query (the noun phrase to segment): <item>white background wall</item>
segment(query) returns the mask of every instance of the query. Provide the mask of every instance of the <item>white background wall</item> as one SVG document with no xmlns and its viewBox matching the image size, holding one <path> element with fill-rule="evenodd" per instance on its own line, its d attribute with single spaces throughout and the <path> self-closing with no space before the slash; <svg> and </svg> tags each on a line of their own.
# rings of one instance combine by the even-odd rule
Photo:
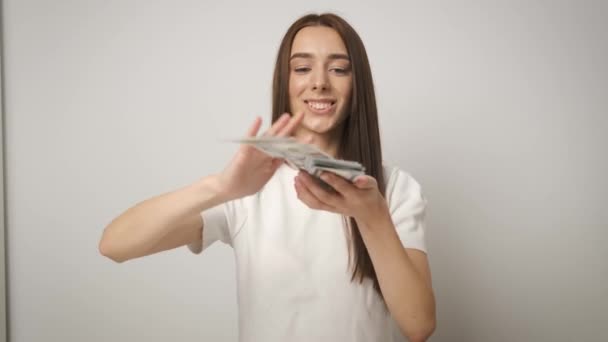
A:
<svg viewBox="0 0 608 342">
<path fill-rule="evenodd" d="M 9 337 L 10 342 L 57 341 L 235 341 L 237 336 L 234 264 L 230 248 L 218 245 L 196 257 L 183 248 L 118 265 L 98 255 L 97 245 L 105 224 L 128 207 L 144 199 L 189 184 L 200 177 L 221 170 L 237 147 L 219 141 L 240 136 L 256 114 L 269 118 L 271 74 L 278 43 L 290 23 L 307 12 L 328 10 L 343 15 L 359 32 L 366 45 L 374 73 L 386 160 L 407 170 L 420 181 L 429 200 L 428 241 L 438 307 L 438 328 L 431 341 L 606 341 L 608 294 L 607 134 L 608 124 L 608 6 L 606 1 L 345 1 L 227 3 L 198 1 L 62 1 L 5 0 L 4 5 L 7 234 Z"/>
</svg>

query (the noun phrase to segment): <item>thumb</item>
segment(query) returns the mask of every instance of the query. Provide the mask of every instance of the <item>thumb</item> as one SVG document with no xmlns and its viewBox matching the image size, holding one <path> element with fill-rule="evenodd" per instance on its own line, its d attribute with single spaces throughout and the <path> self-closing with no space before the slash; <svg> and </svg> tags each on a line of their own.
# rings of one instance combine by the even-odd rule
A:
<svg viewBox="0 0 608 342">
<path fill-rule="evenodd" d="M 274 158 L 272 161 L 272 167 L 271 165 L 272 170 L 275 170 L 279 168 L 283 163 L 283 159 L 279 158 Z"/>
<path fill-rule="evenodd" d="M 362 189 L 370 189 L 376 187 L 377 187 L 377 183 L 375 179 L 373 177 L 365 175 L 361 175 L 363 176 L 357 176 L 353 182 L 356 187 Z"/>
</svg>

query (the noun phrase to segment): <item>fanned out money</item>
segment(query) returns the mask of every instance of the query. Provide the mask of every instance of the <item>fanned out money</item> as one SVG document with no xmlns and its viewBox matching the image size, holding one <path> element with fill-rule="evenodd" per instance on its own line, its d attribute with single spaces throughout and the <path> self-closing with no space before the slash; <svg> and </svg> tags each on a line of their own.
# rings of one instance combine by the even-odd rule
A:
<svg viewBox="0 0 608 342">
<path fill-rule="evenodd" d="M 301 169 L 318 178 L 323 171 L 331 172 L 352 182 L 357 176 L 365 174 L 365 169 L 359 162 L 336 159 L 318 149 L 316 146 L 299 142 L 294 137 L 257 137 L 253 138 L 246 138 L 235 140 L 234 142 L 251 145 L 261 151 L 273 157 L 284 159 L 289 166 L 295 169 Z"/>
</svg>

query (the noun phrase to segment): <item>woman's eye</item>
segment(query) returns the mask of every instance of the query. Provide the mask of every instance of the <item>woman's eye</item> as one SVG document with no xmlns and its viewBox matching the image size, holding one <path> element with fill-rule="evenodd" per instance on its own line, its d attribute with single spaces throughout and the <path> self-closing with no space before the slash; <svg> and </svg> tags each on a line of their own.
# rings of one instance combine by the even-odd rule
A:
<svg viewBox="0 0 608 342">
<path fill-rule="evenodd" d="M 344 68 L 333 68 L 330 70 L 339 75 L 343 75 L 347 74 L 348 70 Z"/>
<path fill-rule="evenodd" d="M 309 67 L 297 67 L 293 70 L 297 73 L 304 73 L 311 70 L 310 69 Z"/>
</svg>

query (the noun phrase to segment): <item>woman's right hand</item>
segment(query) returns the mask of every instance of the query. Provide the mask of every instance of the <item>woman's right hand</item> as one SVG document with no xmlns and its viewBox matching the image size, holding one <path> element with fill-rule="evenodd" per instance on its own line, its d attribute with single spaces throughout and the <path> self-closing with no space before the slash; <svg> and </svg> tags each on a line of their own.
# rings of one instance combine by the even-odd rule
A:
<svg viewBox="0 0 608 342">
<path fill-rule="evenodd" d="M 283 162 L 283 159 L 274 158 L 247 144 L 241 144 L 238 151 L 229 164 L 222 172 L 219 176 L 223 192 L 228 200 L 235 199 L 254 194 L 262 188 L 274 174 Z M 285 137 L 290 136 L 303 119 L 303 112 L 292 116 L 285 112 L 267 131 L 263 136 L 270 136 Z M 249 137 L 256 137 L 262 122 L 261 118 L 257 117 L 250 128 L 247 135 Z"/>
</svg>

